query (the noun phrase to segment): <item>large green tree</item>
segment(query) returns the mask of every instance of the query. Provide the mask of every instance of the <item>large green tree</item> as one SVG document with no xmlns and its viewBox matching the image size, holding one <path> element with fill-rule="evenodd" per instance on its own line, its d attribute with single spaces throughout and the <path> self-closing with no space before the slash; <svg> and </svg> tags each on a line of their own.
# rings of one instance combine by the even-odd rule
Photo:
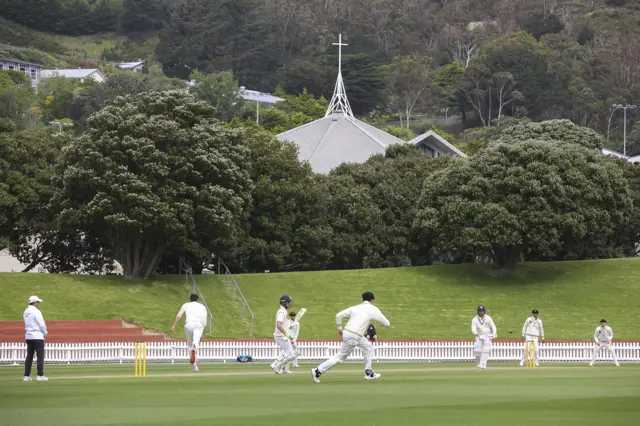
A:
<svg viewBox="0 0 640 426">
<path fill-rule="evenodd" d="M 7 119 L 23 127 L 27 126 L 29 119 L 29 110 L 35 104 L 36 96 L 28 78 L 22 73 L 16 71 L 0 70 L 0 119 Z"/>
<path fill-rule="evenodd" d="M 252 272 L 294 270 L 324 269 L 331 258 L 330 244 L 333 231 L 326 211 L 327 195 L 322 186 L 318 184 L 318 178 L 311 170 L 308 164 L 301 164 L 294 146 L 288 143 L 282 143 L 266 132 L 250 126 L 246 131 L 250 136 L 247 140 L 251 153 L 252 164 L 251 175 L 254 185 L 251 195 L 252 201 L 247 212 L 247 218 L 243 225 L 243 231 L 229 255 L 225 255 L 236 270 L 243 270 Z"/>
<path fill-rule="evenodd" d="M 226 122 L 243 111 L 245 103 L 241 92 L 237 82 L 234 78 L 232 73 L 228 72 L 223 72 L 207 75 L 198 71 L 194 71 L 189 77 L 196 84 L 189 90 L 200 99 L 209 103 L 214 109 L 214 117 Z"/>
<path fill-rule="evenodd" d="M 142 93 L 135 96 L 119 98 L 89 119 L 87 131 L 64 151 L 56 178 L 59 189 L 55 201 L 61 208 L 60 218 L 63 224 L 100 239 L 122 266 L 126 277 L 149 277 L 155 270 L 166 249 L 214 250 L 218 241 L 229 238 L 237 228 L 238 218 L 247 205 L 251 188 L 249 151 L 242 131 L 226 128 L 211 121 L 212 107 L 184 91 Z"/>
<path fill-rule="evenodd" d="M 632 203 L 627 182 L 620 168 L 595 150 L 571 143 L 560 144 L 556 141 L 522 140 L 517 142 L 493 144 L 470 159 L 460 159 L 446 169 L 433 175 L 425 181 L 416 227 L 424 235 L 435 239 L 442 250 L 457 251 L 471 251 L 478 256 L 489 256 L 496 269 L 513 268 L 523 255 L 533 252 L 540 256 L 551 256 L 561 251 L 570 252 L 576 247 L 592 244 L 600 245 L 602 257 L 622 252 L 615 238 L 616 229 L 628 222 L 632 212 Z"/>
<path fill-rule="evenodd" d="M 75 122 L 81 132 L 85 129 L 89 117 L 119 97 L 152 91 L 161 91 L 185 88 L 185 82 L 180 80 L 163 77 L 155 77 L 145 74 L 128 72 L 113 74 L 104 82 L 100 84 L 92 84 L 87 86 L 86 90 L 79 91 L 75 95 L 71 107 L 71 117 Z"/>
<path fill-rule="evenodd" d="M 394 145 L 388 148 L 384 155 L 376 155 L 363 164 L 345 164 L 332 171 L 331 176 L 350 177 L 356 187 L 361 185 L 367 188 L 366 192 L 376 207 L 379 216 L 374 235 L 364 236 L 378 242 L 376 254 L 370 252 L 367 267 L 387 267 L 430 264 L 434 259 L 431 240 L 421 238 L 413 229 L 413 220 L 417 214 L 418 206 L 417 201 L 420 197 L 424 181 L 436 171 L 445 167 L 450 161 L 451 157 L 443 157 L 436 159 L 426 156 L 412 145 Z M 346 234 L 359 234 L 361 230 L 358 223 L 352 223 L 342 231 L 341 241 L 347 241 Z M 355 259 L 348 264 L 357 265 L 361 259 Z"/>
<path fill-rule="evenodd" d="M 510 126 L 505 126 L 500 134 L 499 141 L 504 142 L 515 142 L 528 139 L 555 141 L 560 144 L 570 143 L 580 145 L 584 147 L 596 150 L 601 150 L 604 142 L 603 137 L 591 129 L 579 126 L 568 120 L 550 120 L 539 123 L 531 122 L 520 123 Z"/>
</svg>

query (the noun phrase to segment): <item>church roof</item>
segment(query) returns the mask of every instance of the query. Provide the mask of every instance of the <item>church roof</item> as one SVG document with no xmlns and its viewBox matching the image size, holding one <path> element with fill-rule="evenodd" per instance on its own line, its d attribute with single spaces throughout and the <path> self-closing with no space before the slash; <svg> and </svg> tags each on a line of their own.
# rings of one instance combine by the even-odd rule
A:
<svg viewBox="0 0 640 426">
<path fill-rule="evenodd" d="M 320 173 L 326 173 L 343 163 L 362 163 L 366 161 L 373 155 L 383 153 L 391 145 L 406 142 L 351 116 L 341 113 L 332 113 L 322 118 L 280 134 L 276 137 L 282 141 L 290 141 L 298 147 L 300 161 L 308 161 L 314 171 Z"/>
<path fill-rule="evenodd" d="M 343 43 L 341 34 L 338 43 L 332 43 L 339 48 L 338 74 L 333 96 L 329 104 L 325 117 L 277 135 L 277 139 L 294 143 L 298 149 L 300 161 L 308 161 L 315 172 L 322 173 L 327 173 L 341 164 L 346 163 L 362 163 L 368 160 L 372 155 L 383 153 L 389 145 L 406 142 L 370 125 L 363 122 L 354 117 L 347 97 L 341 72 L 342 56 L 342 47 L 348 45 Z"/>
</svg>

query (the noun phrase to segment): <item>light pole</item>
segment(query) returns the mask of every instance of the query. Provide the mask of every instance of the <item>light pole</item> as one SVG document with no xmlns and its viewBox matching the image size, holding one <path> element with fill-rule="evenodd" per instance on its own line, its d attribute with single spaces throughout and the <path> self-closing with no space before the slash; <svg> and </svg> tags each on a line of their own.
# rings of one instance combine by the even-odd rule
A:
<svg viewBox="0 0 640 426">
<path fill-rule="evenodd" d="M 613 104 L 612 107 L 614 108 L 614 112 L 619 109 L 623 109 L 624 113 L 623 130 L 623 155 L 627 156 L 626 155 L 626 133 L 627 113 L 627 109 L 629 109 L 633 110 L 637 108 L 637 105 L 629 105 Z"/>
</svg>

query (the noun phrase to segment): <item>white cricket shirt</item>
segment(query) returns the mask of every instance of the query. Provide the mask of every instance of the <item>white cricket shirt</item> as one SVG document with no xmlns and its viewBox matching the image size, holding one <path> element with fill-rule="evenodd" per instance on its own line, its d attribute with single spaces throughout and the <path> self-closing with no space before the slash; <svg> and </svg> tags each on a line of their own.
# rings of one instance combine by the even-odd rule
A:
<svg viewBox="0 0 640 426">
<path fill-rule="evenodd" d="M 595 330 L 594 335 L 594 339 L 596 343 L 606 343 L 604 344 L 610 343 L 614 336 L 612 328 L 608 326 L 603 327 L 599 326 Z"/>
<path fill-rule="evenodd" d="M 300 323 L 296 321 L 290 321 L 289 332 L 289 333 L 292 337 L 292 340 L 297 340 L 297 339 L 299 335 L 300 327 Z"/>
<path fill-rule="evenodd" d="M 492 319 L 489 315 L 485 314 L 481 319 L 479 315 L 477 315 L 473 318 L 471 328 L 473 334 L 478 336 L 487 338 L 488 337 L 494 338 L 497 337 L 497 329 Z"/>
<path fill-rule="evenodd" d="M 43 340 L 48 333 L 43 316 L 40 310 L 33 305 L 29 305 L 24 312 L 23 315 L 25 326 L 25 340 Z"/>
<path fill-rule="evenodd" d="M 178 313 L 178 317 L 182 317 L 183 314 L 185 314 L 185 325 L 190 323 L 202 325 L 204 327 L 206 326 L 207 322 L 208 313 L 206 307 L 196 301 L 183 304 Z"/>
<path fill-rule="evenodd" d="M 289 323 L 287 310 L 281 305 L 276 314 L 275 325 L 274 337 L 280 337 L 281 339 L 285 335 L 278 329 L 277 324 L 278 322 L 282 322 L 282 326 L 286 331 L 289 327 Z"/>
<path fill-rule="evenodd" d="M 525 321 L 523 326 L 522 333 L 523 336 L 533 336 L 540 337 L 538 336 L 544 337 L 544 331 L 542 321 L 541 319 L 537 319 L 532 316 Z"/>
<path fill-rule="evenodd" d="M 364 303 L 349 308 L 339 312 L 336 316 L 336 325 L 341 326 L 344 318 L 349 318 L 349 320 L 343 330 L 345 330 L 363 337 L 371 321 L 376 321 L 384 326 L 389 327 L 391 322 L 384 316 L 378 308 L 367 301 L 362 302 Z"/>
</svg>

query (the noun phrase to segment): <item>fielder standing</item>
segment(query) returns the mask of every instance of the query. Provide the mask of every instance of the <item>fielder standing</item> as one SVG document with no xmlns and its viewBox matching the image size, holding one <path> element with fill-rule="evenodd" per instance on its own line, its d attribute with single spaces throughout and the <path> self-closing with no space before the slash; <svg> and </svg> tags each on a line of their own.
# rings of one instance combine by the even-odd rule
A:
<svg viewBox="0 0 640 426">
<path fill-rule="evenodd" d="M 524 366 L 527 354 L 526 348 L 527 342 L 533 342 L 535 353 L 535 360 L 536 366 L 539 366 L 539 352 L 538 339 L 544 340 L 544 332 L 542 320 L 538 318 L 539 312 L 537 309 L 533 309 L 531 317 L 527 318 L 523 326 L 522 333 L 522 337 L 525 342 L 525 347 L 523 357 L 520 363 L 520 366 Z"/>
<path fill-rule="evenodd" d="M 614 360 L 616 366 L 620 366 L 619 365 L 616 354 L 611 344 L 614 336 L 613 331 L 611 327 L 607 325 L 607 321 L 603 318 L 600 322 L 601 325 L 595 329 L 594 338 L 596 345 L 593 352 L 591 361 L 588 365 L 593 366 L 597 356 L 603 348 L 608 350 L 611 354 Z"/>
<path fill-rule="evenodd" d="M 291 297 L 285 294 L 280 299 L 280 306 L 276 314 L 274 337 L 275 342 L 281 349 L 281 354 L 270 366 L 276 374 L 281 374 L 284 370 L 285 365 L 295 358 L 295 354 L 291 342 L 294 339 L 288 330 L 289 324 L 287 310 L 291 305 L 292 303 Z"/>
<path fill-rule="evenodd" d="M 492 339 L 497 338 L 497 329 L 492 319 L 489 315 L 486 315 L 486 310 L 484 306 L 480 305 L 477 309 L 477 315 L 473 318 L 471 326 L 472 333 L 475 335 L 475 343 L 474 350 L 477 367 L 482 369 L 486 368 L 488 359 L 492 348 Z"/>
<path fill-rule="evenodd" d="M 185 319 L 185 331 L 187 342 L 187 346 L 190 352 L 190 362 L 195 372 L 199 371 L 196 360 L 196 355 L 203 332 L 207 322 L 208 313 L 206 307 L 198 302 L 199 298 L 197 294 L 191 294 L 190 301 L 182 305 L 171 327 L 171 331 L 175 333 L 175 326 L 180 320 L 183 314 L 186 314 Z"/>
<path fill-rule="evenodd" d="M 363 304 L 351 307 L 340 312 L 336 316 L 336 322 L 339 336 L 342 338 L 343 342 L 339 352 L 334 357 L 330 358 L 316 368 L 312 369 L 311 371 L 314 382 L 320 383 L 320 376 L 340 362 L 344 362 L 351 353 L 356 347 L 360 347 L 363 353 L 364 359 L 365 373 L 364 380 L 374 380 L 380 378 L 381 375 L 376 373 L 372 370 L 372 360 L 374 349 L 373 344 L 364 336 L 371 321 L 376 321 L 387 327 L 390 327 L 390 323 L 377 307 L 374 306 L 375 300 L 373 293 L 369 292 L 362 293 Z M 342 324 L 343 318 L 350 318 L 343 330 Z"/>
<path fill-rule="evenodd" d="M 37 381 L 47 381 L 48 379 L 44 374 L 44 361 L 45 355 L 44 340 L 48 333 L 45 321 L 41 312 L 38 307 L 43 300 L 36 296 L 31 296 L 28 301 L 29 305 L 23 313 L 23 317 L 25 325 L 25 338 L 27 346 L 27 355 L 25 361 L 25 366 L 24 381 L 31 381 L 31 372 L 34 354 L 37 354 Z"/>
</svg>

